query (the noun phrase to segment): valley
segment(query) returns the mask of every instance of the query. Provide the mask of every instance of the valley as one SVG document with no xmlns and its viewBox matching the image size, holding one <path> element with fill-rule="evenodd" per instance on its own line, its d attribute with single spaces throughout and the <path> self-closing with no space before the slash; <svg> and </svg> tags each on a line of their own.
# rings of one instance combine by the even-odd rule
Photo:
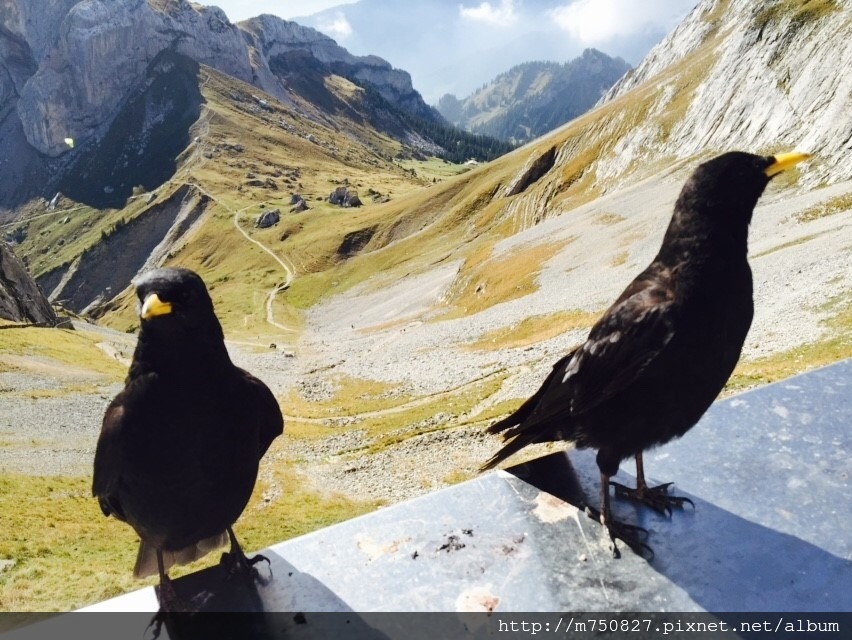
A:
<svg viewBox="0 0 852 640">
<path fill-rule="evenodd" d="M 275 315 L 265 327 L 267 299 L 277 311 L 286 304 L 287 289 L 268 299 L 280 286 L 252 290 L 252 325 L 233 323 L 227 337 L 234 362 L 260 376 L 274 390 L 286 416 L 286 430 L 267 455 L 253 502 L 237 526 L 255 549 L 292 534 L 476 476 L 478 467 L 499 445 L 482 433 L 485 426 L 535 389 L 554 361 L 580 341 L 605 305 L 653 254 L 682 175 L 657 177 L 542 223 L 495 245 L 492 261 L 533 254 L 535 244 L 549 247 L 527 294 L 471 314 L 452 310 L 452 289 L 464 261 L 452 252 L 409 273 L 379 273 L 337 295 L 326 295 L 305 311 Z M 78 323 L 75 331 L 45 329 L 29 343 L 4 343 L 0 377 L 4 392 L 4 422 L 0 440 L 7 499 L 50 500 L 58 491 L 71 492 L 100 527 L 115 525 L 96 514 L 85 484 L 103 409 L 116 391 L 133 346 L 133 335 Z M 842 272 L 848 265 L 849 213 L 818 219 L 803 227 L 794 215 L 850 189 L 847 183 L 791 198 L 782 192 L 771 193 L 757 210 L 753 234 L 757 317 L 744 358 L 729 386 L 730 394 L 851 355 L 852 309 L 843 294 Z M 52 591 L 47 601 L 18 593 L 44 581 L 40 561 L 11 537 L 0 553 L 24 560 L 28 571 L 13 576 L 7 588 L 30 607 L 48 607 L 57 602 Z M 72 596 L 63 606 L 76 606 L 130 588 L 118 559 L 110 557 L 107 583 Z M 300 258 L 278 253 L 279 262 L 238 233 L 245 245 L 257 248 L 271 266 L 270 282 L 285 282 Z M 28 477 L 55 478 L 40 495 Z M 229 211 L 228 224 L 240 223 L 239 210 Z M 56 332 L 64 336 L 54 348 L 48 348 Z M 298 325 L 282 325 L 283 318 L 297 317 Z M 634 238 L 629 246 L 614 239 L 625 235 Z M 30 530 L 35 522 L 23 517 L 20 525 Z M 109 535 L 132 534 L 110 528 Z M 525 453 L 531 458 L 549 447 Z M 780 225 L 787 232 L 770 233 Z"/>
<path fill-rule="evenodd" d="M 824 70 L 851 64 L 848 2 L 809 2 L 806 14 L 784 2 L 769 16 L 743 0 L 707 0 L 589 112 L 494 160 L 453 163 L 433 155 L 441 149 L 360 84 L 340 51 L 335 73 L 298 49 L 264 59 L 263 36 L 297 27 L 252 23 L 254 57 L 235 75 L 170 50 L 151 65 L 92 137 L 37 170 L 11 108 L 0 112 L 0 143 L 20 152 L 21 164 L 0 177 L 0 232 L 74 329 L 14 328 L 0 320 L 0 506 L 6 535 L 0 538 L 0 610 L 70 610 L 150 583 L 131 579 L 136 537 L 130 529 L 102 516 L 90 493 L 91 464 L 103 410 L 121 386 L 139 327 L 131 279 L 139 271 L 162 265 L 188 267 L 202 275 L 210 291 L 233 360 L 269 384 L 285 415 L 285 432 L 264 458 L 255 494 L 235 528 L 248 549 L 255 549 L 473 477 L 500 445 L 483 430 L 534 391 L 555 361 L 582 341 L 599 316 L 656 253 L 680 187 L 697 163 L 732 147 L 767 154 L 801 148 L 815 158 L 771 183 L 755 212 L 749 235 L 757 312 L 741 360 L 724 393 L 728 395 L 852 356 L 852 172 L 849 162 L 850 83 Z M 337 191 L 357 194 L 362 206 L 339 206 L 329 201 Z M 273 211 L 279 221 L 263 228 L 257 222 Z M 550 449 L 525 450 L 513 463 Z M 329 44 L 321 38 L 310 42 L 322 53 Z M 175 2 L 188 15 L 199 8 Z M 172 100 L 164 88 L 181 89 Z"/>
</svg>

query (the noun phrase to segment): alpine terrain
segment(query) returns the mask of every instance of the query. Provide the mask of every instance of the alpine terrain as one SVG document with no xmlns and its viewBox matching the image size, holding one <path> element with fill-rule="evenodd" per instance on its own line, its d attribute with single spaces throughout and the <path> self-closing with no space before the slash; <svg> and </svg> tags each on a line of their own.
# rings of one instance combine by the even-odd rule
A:
<svg viewBox="0 0 852 640">
<path fill-rule="evenodd" d="M 154 266 L 186 267 L 204 277 L 233 360 L 268 385 L 284 413 L 285 431 L 264 456 L 254 494 L 236 528 L 247 551 L 473 476 L 501 444 L 483 430 L 534 393 L 554 363 L 574 348 L 621 290 L 655 256 L 684 178 L 703 160 L 731 149 L 766 154 L 797 150 L 814 156 L 769 183 L 748 231 L 756 316 L 726 394 L 852 356 L 852 78 L 852 0 L 703 0 L 641 63 L 595 99 L 594 108 L 518 148 L 450 128 L 419 96 L 406 73 L 373 56 L 355 57 L 316 31 L 266 15 L 232 25 L 221 11 L 180 0 L 19 0 L 0 4 L 0 235 L 61 316 L 73 318 L 74 329 L 39 327 L 0 329 L 0 502 L 5 534 L 0 541 L 0 610 L 72 609 L 138 587 L 126 571 L 136 547 L 133 531 L 102 518 L 90 491 L 92 459 L 104 409 L 121 387 L 140 325 L 131 279 Z M 0 286 L 1 326 L 37 322 L 4 300 Z"/>
</svg>

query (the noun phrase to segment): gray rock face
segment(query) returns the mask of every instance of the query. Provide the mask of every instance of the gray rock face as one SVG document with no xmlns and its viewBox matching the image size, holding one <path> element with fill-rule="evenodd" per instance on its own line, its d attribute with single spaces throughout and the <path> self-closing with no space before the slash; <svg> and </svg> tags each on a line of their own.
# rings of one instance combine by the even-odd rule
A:
<svg viewBox="0 0 852 640">
<path fill-rule="evenodd" d="M 34 63 L 41 63 L 55 43 L 59 33 L 60 24 L 73 6 L 82 0 L 41 0 L 37 2 L 30 2 L 14 0 L 4 0 L 0 5 L 0 39 L 7 37 L 25 43 Z"/>
<path fill-rule="evenodd" d="M 427 108 L 412 87 L 410 76 L 379 58 L 354 56 L 317 31 L 267 15 L 234 26 L 220 9 L 178 0 L 48 0 L 46 12 L 44 0 L 18 0 L 4 17 L 0 33 L 0 114 L 15 101 L 27 142 L 41 153 L 55 157 L 67 151 L 66 137 L 81 142 L 94 135 L 110 120 L 133 87 L 142 79 L 149 64 L 165 50 L 170 50 L 257 86 L 287 102 L 287 89 L 269 68 L 271 58 L 294 49 L 305 51 L 341 74 L 373 84 L 385 98 L 402 107 L 405 101 Z"/>
<path fill-rule="evenodd" d="M 183 2 L 160 3 L 164 10 L 155 9 L 153 0 L 88 0 L 76 4 L 65 17 L 54 49 L 22 89 L 17 108 L 28 142 L 42 153 L 55 157 L 67 150 L 65 139 L 85 140 L 108 120 L 126 96 L 128 90 L 142 79 L 150 62 L 167 48 L 246 81 L 252 79 L 251 66 L 241 32 L 227 21 L 225 14 L 217 7 L 203 7 Z"/>
<path fill-rule="evenodd" d="M 427 108 L 419 94 L 413 88 L 410 75 L 405 71 L 393 68 L 388 62 L 377 56 L 354 56 L 327 36 L 313 29 L 269 15 L 262 15 L 240 23 L 239 27 L 245 31 L 248 42 L 263 62 L 263 68 L 257 70 L 258 84 L 269 93 L 280 97 L 280 83 L 269 70 L 269 64 L 274 58 L 292 51 L 306 51 L 315 59 L 335 72 L 358 81 L 373 85 L 386 100 L 411 111 L 418 112 Z"/>
<path fill-rule="evenodd" d="M 259 228 L 266 228 L 276 225 L 280 220 L 280 212 L 276 209 L 266 211 L 258 217 L 254 225 Z"/>
<path fill-rule="evenodd" d="M 849 73 L 841 71 L 852 67 L 852 0 L 824 3 L 817 9 L 804 7 L 801 3 L 766 4 L 740 0 L 703 0 L 667 38 L 651 50 L 640 65 L 615 85 L 602 99 L 602 103 L 615 101 L 643 83 L 652 94 L 646 121 L 623 137 L 611 157 L 602 160 L 598 172 L 605 176 L 617 175 L 630 161 L 661 156 L 684 158 L 710 150 L 744 149 L 777 152 L 794 148 L 818 155 L 802 186 L 837 182 L 852 178 L 852 164 L 848 160 L 852 135 L 852 84 Z M 660 127 L 659 118 L 665 115 L 671 123 Z"/>
<path fill-rule="evenodd" d="M 25 42 L 7 33 L 0 31 L 0 117 L 4 116 L 6 112 L 10 109 L 27 79 L 35 73 L 36 67 L 30 51 Z"/>
<path fill-rule="evenodd" d="M 345 186 L 338 186 L 329 196 L 328 201 L 332 204 L 344 207 L 359 207 L 363 205 L 356 191 L 352 190 Z"/>
<path fill-rule="evenodd" d="M 290 200 L 290 204 L 293 205 L 290 209 L 290 213 L 296 213 L 304 211 L 309 208 L 307 203 L 303 197 L 299 194 L 292 194 Z"/>
<path fill-rule="evenodd" d="M 149 208 L 145 213 L 123 224 L 117 225 L 96 244 L 69 264 L 60 266 L 50 272 L 40 275 L 38 281 L 51 299 L 61 301 L 63 307 L 79 313 L 97 317 L 105 311 L 105 305 L 124 289 L 138 273 L 161 266 L 176 246 L 181 246 L 193 226 L 205 213 L 210 202 L 207 196 L 185 184 L 165 199 Z"/>
<path fill-rule="evenodd" d="M 52 307 L 44 295 L 30 276 L 22 262 L 15 255 L 9 246 L 0 241 L 0 318 L 18 322 L 45 324 L 49 326 L 57 326 L 58 319 Z"/>
</svg>

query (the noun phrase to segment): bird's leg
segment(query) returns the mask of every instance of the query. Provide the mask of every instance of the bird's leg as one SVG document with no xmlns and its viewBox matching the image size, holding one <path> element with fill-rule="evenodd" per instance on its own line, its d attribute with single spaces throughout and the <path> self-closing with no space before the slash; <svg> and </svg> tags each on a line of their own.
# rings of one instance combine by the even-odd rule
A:
<svg viewBox="0 0 852 640">
<path fill-rule="evenodd" d="M 157 594 L 160 605 L 161 611 L 166 612 L 184 613 L 195 611 L 183 601 L 177 593 L 172 582 L 166 573 L 164 568 L 163 555 L 162 549 L 158 547 L 156 551 L 160 581 L 160 583 L 157 589 Z"/>
<path fill-rule="evenodd" d="M 635 455 L 636 463 L 637 487 L 633 489 L 619 483 L 612 482 L 616 495 L 629 498 L 646 504 L 658 512 L 671 517 L 673 507 L 683 508 L 684 503 L 689 503 L 694 509 L 694 502 L 688 498 L 669 495 L 668 489 L 673 483 L 665 483 L 652 488 L 648 486 L 645 479 L 642 453 Z"/>
<path fill-rule="evenodd" d="M 589 517 L 598 521 L 605 527 L 610 539 L 610 548 L 615 558 L 620 558 L 620 552 L 616 543 L 616 539 L 622 540 L 638 555 L 644 557 L 649 554 L 648 559 L 653 558 L 653 550 L 641 540 L 639 536 L 647 536 L 647 532 L 644 528 L 616 521 L 612 516 L 610 505 L 609 488 L 610 481 L 608 475 L 601 473 L 601 512 L 589 506 L 585 507 Z"/>
<path fill-rule="evenodd" d="M 229 553 L 223 553 L 220 563 L 226 567 L 230 575 L 240 574 L 238 575 L 248 576 L 265 584 L 266 580 L 261 578 L 254 565 L 261 561 L 265 561 L 271 566 L 270 560 L 265 556 L 257 554 L 250 559 L 246 556 L 238 542 L 232 529 L 229 525 L 226 530 L 230 538 L 231 546 Z"/>
</svg>

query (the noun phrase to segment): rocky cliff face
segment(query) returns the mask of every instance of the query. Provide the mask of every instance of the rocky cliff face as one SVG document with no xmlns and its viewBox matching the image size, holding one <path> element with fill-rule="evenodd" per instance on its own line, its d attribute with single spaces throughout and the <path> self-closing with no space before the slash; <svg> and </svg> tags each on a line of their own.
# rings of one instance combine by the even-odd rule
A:
<svg viewBox="0 0 852 640">
<path fill-rule="evenodd" d="M 251 65 L 241 32 L 227 21 L 225 14 L 216 7 L 198 7 L 185 2 L 158 2 L 142 0 L 88 0 L 74 5 L 62 20 L 52 49 L 21 91 L 17 109 L 28 142 L 44 155 L 56 156 L 69 149 L 65 138 L 83 141 L 96 133 L 111 117 L 133 87 L 143 78 L 149 65 L 161 52 L 169 49 L 247 81 L 252 79 Z"/>
<path fill-rule="evenodd" d="M 0 240 L 0 318 L 17 322 L 44 324 L 48 326 L 55 326 L 58 321 L 56 314 L 44 295 L 30 276 L 22 262 L 17 258 L 8 245 Z"/>
<path fill-rule="evenodd" d="M 192 4 L 184 0 L 49 0 L 51 16 L 41 16 L 43 0 L 19 0 L 4 11 L 0 33 L 0 116 L 14 105 L 27 142 L 41 153 L 55 158 L 68 150 L 67 137 L 81 143 L 102 131 L 133 89 L 145 76 L 150 64 L 165 51 L 174 52 L 253 84 L 286 102 L 288 89 L 270 68 L 270 60 L 289 50 L 304 50 L 342 75 L 373 85 L 389 102 L 415 113 L 428 108 L 412 88 L 410 76 L 376 57 L 354 57 L 329 38 L 313 30 L 268 15 L 234 26 L 220 9 Z"/>
<path fill-rule="evenodd" d="M 332 39 L 313 29 L 269 15 L 262 15 L 239 24 L 245 35 L 255 60 L 260 61 L 256 66 L 257 81 L 263 90 L 282 98 L 278 78 L 270 78 L 270 68 L 275 66 L 275 59 L 294 51 L 306 52 L 331 71 L 362 84 L 368 84 L 376 88 L 381 95 L 392 104 L 416 114 L 428 113 L 428 109 L 420 96 L 413 88 L 410 74 L 400 69 L 395 69 L 385 60 L 376 56 L 354 56 Z"/>
<path fill-rule="evenodd" d="M 449 94 L 443 97 L 436 107 L 451 123 L 475 133 L 489 135 L 502 139 L 522 142 L 538 137 L 578 116 L 593 106 L 610 87 L 630 69 L 629 65 L 619 58 L 613 58 L 593 49 L 587 49 L 581 56 L 565 64 L 550 62 L 532 62 L 519 65 L 500 75 L 467 98 L 460 100 Z"/>
<path fill-rule="evenodd" d="M 25 84 L 36 72 L 40 63 L 45 59 L 56 38 L 61 21 L 71 8 L 78 0 L 44 0 L 38 3 L 24 3 L 13 0 L 0 0 L 0 118 L 4 117 L 9 110 L 13 107 Z"/>
<path fill-rule="evenodd" d="M 852 177 L 852 164 L 847 160 L 852 146 L 852 76 L 844 70 L 852 68 L 852 0 L 777 1 L 756 3 L 745 0 L 704 0 L 666 39 L 656 46 L 639 66 L 611 88 L 601 105 L 642 99 L 647 117 L 621 137 L 611 153 L 597 164 L 601 175 L 615 176 L 633 162 L 662 157 L 685 158 L 712 150 L 741 149 L 771 152 L 793 148 L 809 151 L 819 156 L 804 186 L 841 181 Z"/>
<path fill-rule="evenodd" d="M 72 6 L 80 2 L 80 0 L 43 0 L 39 2 L 22 2 L 18 0 L 1 0 L 0 5 L 0 33 L 6 37 L 16 38 L 27 44 L 28 52 L 36 63 L 42 62 L 54 44 L 62 21 Z"/>
</svg>

